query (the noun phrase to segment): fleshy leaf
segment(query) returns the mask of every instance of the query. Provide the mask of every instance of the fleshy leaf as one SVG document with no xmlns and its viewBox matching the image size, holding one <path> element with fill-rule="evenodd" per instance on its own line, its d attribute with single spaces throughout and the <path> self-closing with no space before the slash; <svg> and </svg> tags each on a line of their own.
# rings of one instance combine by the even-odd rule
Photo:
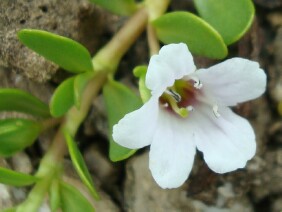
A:
<svg viewBox="0 0 282 212">
<path fill-rule="evenodd" d="M 14 207 L 12 208 L 3 209 L 2 212 L 16 212 L 17 210 L 18 209 Z"/>
<path fill-rule="evenodd" d="M 191 52 L 198 55 L 205 56 L 211 58 L 217 59 L 221 59 L 227 56 L 227 48 L 222 38 L 218 32 L 206 22 L 202 19 L 189 12 L 172 12 L 164 15 L 152 22 L 153 26 L 155 27 L 158 38 L 165 44 L 176 43 L 180 43 L 182 42 L 187 44 Z"/>
<path fill-rule="evenodd" d="M 65 130 L 64 133 L 65 138 L 67 142 L 68 148 L 72 162 L 76 170 L 82 181 L 86 186 L 89 190 L 95 199 L 99 199 L 99 196 L 95 189 L 94 184 L 92 180 L 92 178 L 89 172 L 82 156 L 72 136 Z"/>
<path fill-rule="evenodd" d="M 83 73 L 76 76 L 74 82 L 74 101 L 77 108 L 80 108 L 82 97 L 83 92 L 86 86 L 90 79 L 92 79 L 95 73 L 93 72 L 85 72 L 87 73 Z"/>
<path fill-rule="evenodd" d="M 126 15 L 124 16 L 130 15 L 136 11 L 137 7 L 134 0 L 90 0 L 90 2 L 94 3 L 113 13 L 120 15 Z"/>
<path fill-rule="evenodd" d="M 1 167 L 0 168 L 0 183 L 1 183 L 13 186 L 25 186 L 33 184 L 38 181 L 38 178 L 35 177 L 30 175 L 14 171 Z"/>
<path fill-rule="evenodd" d="M 34 51 L 63 68 L 67 71 L 74 73 L 79 73 L 87 71 L 93 71 L 93 67 L 91 58 L 90 54 L 86 48 L 77 42 L 71 39 L 51 33 L 46 31 L 30 29 L 22 29 L 18 34 L 20 41 L 25 45 Z"/>
<path fill-rule="evenodd" d="M 50 104 L 50 111 L 53 117 L 59 117 L 65 114 L 74 104 L 74 83 L 75 77 L 72 77 L 67 79 L 62 83 L 61 83 L 55 91 L 51 99 Z"/>
<path fill-rule="evenodd" d="M 129 88 L 122 84 L 112 80 L 109 80 L 103 89 L 103 94 L 107 113 L 109 126 L 109 135 L 110 145 L 109 156 L 112 161 L 118 161 L 123 160 L 129 157 L 134 154 L 136 150 L 129 149 L 121 146 L 113 141 L 112 134 L 113 126 L 118 123 L 118 122 L 124 115 L 137 109 L 142 105 L 141 99 L 132 92 Z"/>
<path fill-rule="evenodd" d="M 6 156 L 4 157 L 10 156 L 15 153 L 21 150 L 22 150 L 33 143 L 39 134 L 41 130 L 42 126 L 37 122 L 31 120 L 21 119 L 7 119 L 3 120 L 0 120 L 0 156 Z"/>
<path fill-rule="evenodd" d="M 201 17 L 217 30 L 221 35 L 227 45 L 231 44 L 240 39 L 249 28 L 254 18 L 254 14 L 255 12 L 253 2 L 250 0 L 194 0 L 197 9 Z"/>
<path fill-rule="evenodd" d="M 138 66 L 134 68 L 133 72 L 135 76 L 139 78 L 139 90 L 141 98 L 144 104 L 146 102 L 150 99 L 151 95 L 151 91 L 146 87 L 145 83 L 145 79 L 147 71 L 147 66 Z"/>
<path fill-rule="evenodd" d="M 68 184 L 61 182 L 60 183 L 60 189 L 61 203 L 61 207 L 63 212 L 76 212 L 80 211 L 87 212 L 94 212 L 95 210 L 88 200 L 81 194 L 79 190 L 78 190 L 74 187 Z"/>
<path fill-rule="evenodd" d="M 46 118 L 50 117 L 50 114 L 48 105 L 47 105 L 37 98 L 28 93 L 21 90 L 8 88 L 6 89 L 0 89 L 0 111 L 15 111 L 25 113 L 44 118 Z"/>
</svg>

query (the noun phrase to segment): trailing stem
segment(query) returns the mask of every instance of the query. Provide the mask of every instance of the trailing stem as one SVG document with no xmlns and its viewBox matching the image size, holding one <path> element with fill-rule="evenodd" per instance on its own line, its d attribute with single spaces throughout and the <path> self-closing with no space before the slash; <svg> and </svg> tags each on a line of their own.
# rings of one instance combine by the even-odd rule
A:
<svg viewBox="0 0 282 212">
<path fill-rule="evenodd" d="M 65 140 L 62 131 L 67 130 L 74 137 L 78 129 L 78 128 L 85 118 L 91 106 L 92 101 L 98 94 L 100 90 L 105 83 L 108 75 L 115 72 L 122 57 L 139 36 L 145 29 L 148 18 L 147 10 L 143 8 L 131 17 L 131 18 L 106 46 L 99 51 L 93 59 L 94 68 L 97 73 L 88 84 L 83 95 L 81 107 L 79 110 L 74 107 L 69 110 L 64 119 L 49 149 L 40 164 L 40 166 L 36 176 L 40 177 L 41 179 L 33 188 L 25 201 L 16 210 L 20 212 L 28 211 L 32 212 L 36 212 L 42 203 L 46 194 L 50 188 L 52 182 L 55 177 L 58 177 L 63 162 L 63 158 L 67 151 Z"/>
</svg>

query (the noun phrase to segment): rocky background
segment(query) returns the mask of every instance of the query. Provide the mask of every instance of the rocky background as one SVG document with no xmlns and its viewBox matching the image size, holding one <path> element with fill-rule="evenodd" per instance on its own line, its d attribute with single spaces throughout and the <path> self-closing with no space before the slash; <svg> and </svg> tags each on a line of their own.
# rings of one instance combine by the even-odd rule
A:
<svg viewBox="0 0 282 212">
<path fill-rule="evenodd" d="M 230 57 L 237 56 L 248 58 L 259 62 L 268 75 L 268 88 L 264 96 L 254 101 L 246 103 L 234 108 L 236 112 L 250 120 L 256 132 L 258 148 L 256 156 L 250 161 L 245 169 L 222 175 L 211 172 L 205 164 L 199 152 L 192 173 L 184 186 L 180 188 L 171 190 L 162 190 L 157 186 L 148 170 L 148 149 L 141 150 L 134 156 L 125 162 L 111 163 L 107 156 L 108 147 L 107 138 L 107 125 L 102 95 L 93 102 L 93 106 L 87 119 L 79 131 L 77 139 L 86 161 L 102 197 L 101 201 L 95 203 L 98 212 L 114 212 L 118 211 L 133 212 L 163 212 L 167 211 L 174 212 L 190 211 L 211 212 L 281 212 L 282 208 L 282 119 L 277 110 L 277 103 L 282 100 L 282 0 L 254 0 L 257 9 L 255 21 L 250 30 L 241 40 L 230 47 Z M 86 0 L 70 0 L 66 1 L 52 0 L 0 0 L 0 87 L 16 87 L 28 91 L 48 103 L 55 86 L 69 75 L 52 63 L 37 55 L 20 44 L 17 38 L 17 31 L 23 28 L 31 28 L 42 29 L 75 39 L 83 44 L 94 54 L 102 45 L 106 43 L 124 22 L 125 18 L 115 16 L 91 4 Z M 43 134 L 33 146 L 11 158 L 5 159 L 0 157 L 0 166 L 8 167 L 26 173 L 34 173 L 45 151 L 54 132 L 50 131 Z M 144 33 L 137 42 L 130 50 L 121 63 L 116 77 L 136 90 L 136 80 L 131 73 L 134 66 L 148 63 L 146 36 Z M 0 184 L 0 209 L 12 206 L 24 200 L 30 188 L 14 188 Z M 194 10 L 192 1 L 173 0 L 169 10 Z M 74 177 L 65 179 L 75 182 L 79 188 L 81 186 L 67 156 L 65 160 L 66 175 Z M 206 67 L 215 62 L 198 56 L 196 63 L 198 67 Z M 42 206 L 42 211 L 49 211 L 47 203 Z M 12 114 L 0 114 L 1 118 Z"/>
</svg>

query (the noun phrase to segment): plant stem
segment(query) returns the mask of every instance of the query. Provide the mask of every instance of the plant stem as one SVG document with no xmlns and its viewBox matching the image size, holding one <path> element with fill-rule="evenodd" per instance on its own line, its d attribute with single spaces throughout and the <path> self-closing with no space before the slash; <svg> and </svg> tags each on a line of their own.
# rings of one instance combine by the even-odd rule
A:
<svg viewBox="0 0 282 212">
<path fill-rule="evenodd" d="M 63 120 L 62 118 L 52 118 L 45 120 L 41 122 L 43 127 L 42 130 L 43 131 L 45 131 L 49 129 L 53 128 L 61 123 Z"/>
<path fill-rule="evenodd" d="M 115 71 L 123 55 L 127 52 L 130 47 L 144 30 L 148 19 L 148 13 L 146 8 L 141 8 L 124 26 L 114 37 L 104 48 L 99 51 L 93 59 L 93 63 L 95 71 L 104 71 L 105 68 L 112 72 Z"/>
<path fill-rule="evenodd" d="M 53 179 L 57 176 L 57 170 L 61 168 L 63 161 L 63 156 L 67 153 L 67 148 L 62 130 L 67 130 L 74 137 L 78 128 L 87 115 L 93 100 L 98 94 L 100 90 L 105 83 L 107 79 L 108 74 L 116 71 L 119 62 L 122 57 L 143 31 L 146 25 L 148 17 L 146 9 L 143 8 L 135 14 L 104 48 L 99 51 L 93 59 L 94 68 L 97 73 L 90 82 L 89 82 L 84 91 L 81 105 L 79 110 L 74 107 L 67 113 L 51 145 L 46 154 L 43 158 L 36 176 L 40 177 L 41 179 L 33 188 L 25 201 L 17 209 L 18 212 L 23 212 L 27 211 L 32 212 L 36 212 L 42 203 L 43 199 L 51 184 Z"/>
<path fill-rule="evenodd" d="M 150 23 L 148 23 L 147 28 L 147 38 L 150 51 L 150 55 L 158 54 L 160 47 L 159 42 L 157 38 L 155 30 Z"/>
<path fill-rule="evenodd" d="M 149 10 L 149 20 L 147 26 L 147 35 L 148 43 L 150 51 L 150 55 L 158 54 L 160 47 L 156 32 L 151 23 L 151 21 L 152 21 L 158 18 L 166 11 L 168 6 L 170 2 L 170 0 L 147 0 L 146 3 L 147 6 Z"/>
</svg>

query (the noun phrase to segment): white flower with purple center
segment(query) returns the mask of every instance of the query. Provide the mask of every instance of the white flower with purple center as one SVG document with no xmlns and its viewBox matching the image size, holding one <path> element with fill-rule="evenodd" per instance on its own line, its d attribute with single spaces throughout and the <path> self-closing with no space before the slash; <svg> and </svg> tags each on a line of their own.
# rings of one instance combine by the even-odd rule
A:
<svg viewBox="0 0 282 212">
<path fill-rule="evenodd" d="M 207 69 L 200 69 L 196 71 L 192 56 L 185 43 L 165 45 L 158 54 L 151 57 L 146 76 L 146 87 L 151 90 L 152 97 L 139 109 L 128 114 L 113 127 L 113 138 L 118 144 L 131 149 L 137 149 L 150 145 L 149 167 L 156 182 L 163 188 L 173 188 L 181 186 L 187 178 L 192 168 L 196 148 L 203 153 L 204 159 L 209 167 L 215 172 L 224 173 L 245 167 L 247 161 L 255 155 L 256 145 L 254 131 L 247 120 L 235 114 L 228 106 L 234 106 L 238 104 L 258 97 L 263 94 L 266 88 L 266 76 L 263 70 L 259 68 L 259 63 L 240 58 L 233 58 Z"/>
</svg>

